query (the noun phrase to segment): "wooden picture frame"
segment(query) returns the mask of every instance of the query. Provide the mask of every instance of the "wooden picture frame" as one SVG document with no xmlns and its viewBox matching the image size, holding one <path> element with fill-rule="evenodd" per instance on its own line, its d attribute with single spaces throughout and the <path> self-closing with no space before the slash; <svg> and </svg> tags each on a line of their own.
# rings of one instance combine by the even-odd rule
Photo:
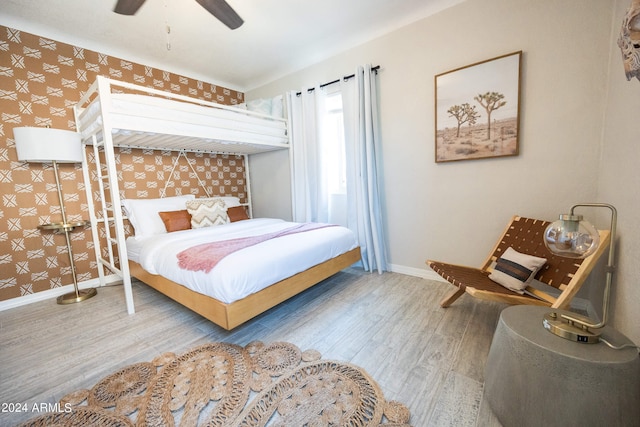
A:
<svg viewBox="0 0 640 427">
<path fill-rule="evenodd" d="M 518 51 L 435 75 L 435 162 L 445 162 L 519 155 L 520 88 L 522 51 Z"/>
</svg>

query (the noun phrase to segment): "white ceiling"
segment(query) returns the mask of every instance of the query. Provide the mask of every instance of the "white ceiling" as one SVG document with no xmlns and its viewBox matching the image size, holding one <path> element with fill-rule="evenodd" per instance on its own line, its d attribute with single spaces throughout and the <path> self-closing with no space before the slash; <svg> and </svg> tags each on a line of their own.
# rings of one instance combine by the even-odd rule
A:
<svg viewBox="0 0 640 427">
<path fill-rule="evenodd" d="M 232 89 L 246 91 L 267 83 L 465 0 L 227 0 L 245 22 L 238 30 L 230 30 L 202 8 L 195 0 L 148 0 L 134 16 L 124 16 L 111 12 L 117 0 L 0 0 L 0 24 L 95 51 L 225 86 Z"/>
</svg>

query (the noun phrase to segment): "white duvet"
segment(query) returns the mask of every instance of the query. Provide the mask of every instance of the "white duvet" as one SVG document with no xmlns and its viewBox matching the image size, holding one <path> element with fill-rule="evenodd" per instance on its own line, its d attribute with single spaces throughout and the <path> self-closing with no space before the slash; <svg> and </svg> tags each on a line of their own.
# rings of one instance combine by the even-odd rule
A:
<svg viewBox="0 0 640 427">
<path fill-rule="evenodd" d="M 261 218 L 241 221 L 218 226 L 174 232 L 139 238 L 131 237 L 127 239 L 128 258 L 138 263 L 149 273 L 163 276 L 195 291 L 212 297 L 225 303 L 230 303 L 243 298 L 268 286 L 355 248 L 357 244 L 354 233 L 344 227 L 334 226 L 278 237 L 241 250 L 226 256 L 208 273 L 201 271 L 190 271 L 178 267 L 177 254 L 184 250 L 197 245 L 210 242 L 265 234 L 280 231 L 298 224 L 276 219 Z"/>
</svg>

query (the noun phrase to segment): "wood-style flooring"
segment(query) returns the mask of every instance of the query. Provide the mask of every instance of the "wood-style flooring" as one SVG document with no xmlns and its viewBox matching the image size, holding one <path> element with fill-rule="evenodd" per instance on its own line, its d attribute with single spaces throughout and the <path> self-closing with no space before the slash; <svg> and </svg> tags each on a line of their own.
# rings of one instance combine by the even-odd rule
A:
<svg viewBox="0 0 640 427">
<path fill-rule="evenodd" d="M 143 361 L 150 361 L 159 354 L 170 351 L 178 354 L 200 344 L 221 341 L 245 345 L 254 340 L 266 342 L 289 341 L 304 350 L 317 349 L 325 359 L 346 361 L 362 367 L 378 382 L 388 400 L 398 400 L 410 408 L 412 426 L 501 426 L 483 399 L 483 379 L 484 367 L 494 330 L 504 305 L 479 301 L 465 295 L 449 308 L 443 310 L 438 303 L 451 288 L 448 284 L 395 273 L 372 274 L 356 269 L 348 269 L 231 331 L 226 331 L 139 282 L 134 282 L 135 315 L 127 314 L 121 285 L 100 288 L 96 297 L 74 305 L 57 305 L 54 300 L 40 302 L 0 312 L 0 403 L 19 403 L 31 408 L 34 403 L 54 403 L 67 393 L 92 386 L 105 376 L 121 367 Z M 0 412 L 0 426 L 13 425 L 39 414 Z"/>
</svg>

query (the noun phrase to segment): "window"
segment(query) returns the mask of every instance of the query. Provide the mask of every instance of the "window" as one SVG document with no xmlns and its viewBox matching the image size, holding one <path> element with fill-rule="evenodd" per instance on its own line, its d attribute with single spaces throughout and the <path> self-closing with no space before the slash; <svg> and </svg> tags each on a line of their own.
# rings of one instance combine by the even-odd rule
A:
<svg viewBox="0 0 640 427">
<path fill-rule="evenodd" d="M 343 114 L 342 97 L 340 91 L 328 92 L 324 100 L 324 116 L 322 122 L 322 137 L 323 157 L 327 161 L 323 162 L 326 181 L 328 201 L 328 216 L 329 222 L 342 225 L 346 225 L 347 218 L 346 213 L 346 167 Z"/>
<path fill-rule="evenodd" d="M 324 148 L 325 159 L 328 159 L 327 166 L 328 188 L 329 194 L 346 194 L 346 173 L 345 154 L 344 131 L 342 101 L 342 97 L 339 92 L 334 94 L 328 95 L 325 99 L 325 119 L 323 125 L 323 138 L 322 145 Z"/>
</svg>

